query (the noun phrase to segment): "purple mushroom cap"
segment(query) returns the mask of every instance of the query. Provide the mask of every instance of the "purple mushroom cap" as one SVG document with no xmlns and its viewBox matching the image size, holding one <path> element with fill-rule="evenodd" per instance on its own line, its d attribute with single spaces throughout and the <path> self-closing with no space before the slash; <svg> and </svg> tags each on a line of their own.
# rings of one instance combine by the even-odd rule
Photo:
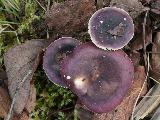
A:
<svg viewBox="0 0 160 120">
<path fill-rule="evenodd" d="M 75 39 L 71 37 L 63 37 L 61 38 L 57 40 L 56 40 L 49 45 L 46 50 L 43 58 L 43 69 L 44 69 L 46 74 L 50 80 L 54 83 L 63 87 L 67 87 L 65 82 L 64 82 L 63 78 L 60 73 L 60 64 L 63 59 L 72 52 L 75 47 L 81 43 Z"/>
<path fill-rule="evenodd" d="M 134 77 L 134 68 L 132 63 L 130 59 L 127 55 L 126 53 L 121 50 L 113 51 L 105 51 L 96 47 L 94 44 L 90 43 L 86 43 L 79 46 L 74 49 L 73 53 L 64 59 L 61 65 L 62 69 L 61 74 L 63 75 L 66 82 L 68 86 L 71 90 L 73 92 L 77 95 L 82 103 L 90 110 L 94 112 L 101 113 L 108 112 L 112 110 L 118 105 L 120 104 L 124 97 L 127 93 L 131 85 L 132 81 Z"/>
<path fill-rule="evenodd" d="M 88 28 L 89 29 L 88 31 L 90 35 L 92 41 L 96 46 L 105 50 L 107 49 L 110 50 L 117 50 L 122 48 L 133 38 L 134 32 L 134 26 L 132 18 L 131 18 L 127 12 L 122 9 L 114 7 L 107 7 L 99 10 L 93 14 L 89 21 Z"/>
</svg>

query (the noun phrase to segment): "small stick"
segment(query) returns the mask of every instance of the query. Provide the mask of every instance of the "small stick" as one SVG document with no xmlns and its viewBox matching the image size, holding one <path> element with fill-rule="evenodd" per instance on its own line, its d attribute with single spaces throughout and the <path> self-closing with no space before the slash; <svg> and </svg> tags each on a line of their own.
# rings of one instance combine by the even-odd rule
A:
<svg viewBox="0 0 160 120">
<path fill-rule="evenodd" d="M 9 112 L 7 116 L 6 120 L 10 120 L 12 115 L 13 107 L 15 103 L 17 95 L 18 95 L 19 90 L 23 85 L 23 84 L 32 72 L 32 70 L 29 70 L 29 72 L 27 74 L 19 84 L 20 85 L 17 85 L 15 93 L 13 98 Z"/>
<path fill-rule="evenodd" d="M 148 77 L 151 79 L 155 82 L 159 84 L 160 86 L 160 82 L 155 79 L 151 77 Z"/>
<path fill-rule="evenodd" d="M 48 12 L 50 7 L 51 2 L 52 1 L 48 0 L 47 9 Z M 53 0 L 53 2 L 54 2 L 54 1 Z"/>
<path fill-rule="evenodd" d="M 146 53 L 155 54 L 160 54 L 160 52 L 148 52 Z"/>
<path fill-rule="evenodd" d="M 150 96 L 141 96 L 145 98 L 146 97 L 160 97 L 160 95 L 154 95 Z"/>
<path fill-rule="evenodd" d="M 143 55 L 144 56 L 145 68 L 146 68 L 146 70 L 147 70 L 146 40 L 145 40 L 145 36 L 146 36 L 146 29 L 145 28 L 146 27 L 146 19 L 147 19 L 148 13 L 149 11 L 146 11 L 145 17 L 144 17 L 144 22 L 143 22 L 143 51 L 144 51 L 144 55 Z M 146 71 L 147 72 L 147 71 Z"/>
<path fill-rule="evenodd" d="M 45 6 L 44 8 L 38 0 L 35 0 L 44 11 L 46 12 Z"/>
</svg>

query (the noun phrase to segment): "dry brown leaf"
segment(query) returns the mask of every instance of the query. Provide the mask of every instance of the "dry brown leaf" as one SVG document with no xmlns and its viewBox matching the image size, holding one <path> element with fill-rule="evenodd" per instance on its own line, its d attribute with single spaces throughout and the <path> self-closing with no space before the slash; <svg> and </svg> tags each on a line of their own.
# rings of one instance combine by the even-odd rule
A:
<svg viewBox="0 0 160 120">
<path fill-rule="evenodd" d="M 110 2 L 112 1 L 110 0 L 97 0 L 96 2 L 96 6 L 98 9 L 109 6 Z"/>
<path fill-rule="evenodd" d="M 29 120 L 29 114 L 25 111 L 24 111 L 19 115 L 14 114 L 16 115 L 14 115 L 12 120 Z"/>
<path fill-rule="evenodd" d="M 142 49 L 144 45 L 142 44 L 144 44 L 143 37 L 143 32 L 142 34 L 143 28 L 142 30 L 143 26 L 142 28 L 142 22 L 144 21 L 140 22 L 136 21 L 139 22 L 135 24 L 135 34 L 132 40 L 131 41 L 130 46 L 132 50 L 137 50 Z M 145 39 L 145 46 L 146 46 L 150 43 L 152 43 L 152 28 L 151 30 L 150 26 L 146 25 L 145 34 L 146 34 Z"/>
<path fill-rule="evenodd" d="M 30 91 L 30 93 L 28 101 L 25 107 L 28 113 L 31 113 L 34 108 L 36 104 L 36 87 L 35 89 L 34 84 L 31 84 L 30 88 L 31 86 Z"/>
<path fill-rule="evenodd" d="M 19 120 L 29 120 L 29 114 L 28 116 L 27 112 L 23 112 L 20 117 Z"/>
<path fill-rule="evenodd" d="M 33 74 L 36 69 L 38 65 L 39 58 L 38 56 L 42 51 L 42 49 L 46 47 L 47 44 L 48 46 L 48 42 L 44 40 L 31 40 L 33 41 L 28 41 L 23 44 L 22 44 L 10 49 L 5 53 L 4 58 L 4 63 L 5 65 L 8 78 L 8 87 L 11 98 L 13 98 L 17 87 L 27 74 L 28 74 L 29 70 L 32 70 L 32 73 L 23 84 L 23 87 L 20 88 L 14 105 L 14 111 L 18 114 L 19 114 L 23 111 L 24 107 L 26 104 L 29 96 L 30 88 L 30 81 L 32 78 Z"/>
<path fill-rule="evenodd" d="M 11 102 L 9 95 L 7 90 L 0 86 L 0 116 L 1 118 L 5 118 L 9 110 L 9 109 Z"/>
<path fill-rule="evenodd" d="M 160 120 L 160 106 L 159 106 L 151 119 L 152 120 Z"/>
<path fill-rule="evenodd" d="M 141 4 L 145 4 L 143 5 L 148 4 L 152 1 L 152 0 L 141 0 L 139 1 L 143 3 Z"/>
<path fill-rule="evenodd" d="M 154 43 L 152 49 L 153 54 L 152 52 L 152 59 L 151 64 L 152 68 L 151 71 L 151 76 L 158 81 L 158 79 L 160 83 L 160 32 L 157 32 L 156 37 L 154 39 Z"/>
<path fill-rule="evenodd" d="M 134 65 L 135 66 L 139 66 L 141 58 L 141 57 L 140 53 L 136 51 L 134 51 L 130 52 L 130 55 L 129 55 Z"/>
<path fill-rule="evenodd" d="M 140 2 L 137 0 L 111 0 L 110 5 L 113 6 L 123 9 L 128 12 L 131 16 L 133 18 L 135 18 L 143 12 L 145 11 L 145 9 L 141 2 Z"/>
<path fill-rule="evenodd" d="M 21 115 L 20 115 L 18 120 L 29 120 L 29 116 L 27 112 L 23 111 Z"/>
<path fill-rule="evenodd" d="M 154 111 L 160 104 L 160 85 L 156 84 L 158 85 L 153 86 L 145 96 L 136 107 L 134 114 L 134 116 L 135 120 L 145 119 L 143 118 L 149 115 L 149 113 L 150 113 Z"/>
<path fill-rule="evenodd" d="M 160 1 L 158 0 L 152 0 L 151 3 L 151 11 L 159 15 L 160 15 Z"/>
<path fill-rule="evenodd" d="M 53 4 L 50 10 L 46 12 L 46 22 L 49 27 L 54 29 L 58 32 L 56 33 L 67 35 L 72 35 L 78 31 L 82 31 L 87 28 L 89 19 L 91 16 L 96 10 L 96 8 L 94 4 L 94 0 L 70 0 L 61 3 L 57 3 Z"/>
<path fill-rule="evenodd" d="M 129 118 L 131 115 L 133 108 L 134 105 L 138 95 L 140 91 L 145 80 L 145 70 L 143 66 L 139 66 L 135 68 L 135 77 L 132 85 L 130 91 L 129 91 L 127 96 L 124 99 L 120 105 L 113 111 L 112 111 L 107 114 L 108 113 L 100 114 L 96 114 L 98 113 L 94 114 L 94 115 L 92 120 L 114 120 L 112 119 L 117 120 L 129 120 Z M 141 94 L 142 95 L 144 95 L 146 93 L 147 87 L 148 86 L 145 86 Z"/>
</svg>

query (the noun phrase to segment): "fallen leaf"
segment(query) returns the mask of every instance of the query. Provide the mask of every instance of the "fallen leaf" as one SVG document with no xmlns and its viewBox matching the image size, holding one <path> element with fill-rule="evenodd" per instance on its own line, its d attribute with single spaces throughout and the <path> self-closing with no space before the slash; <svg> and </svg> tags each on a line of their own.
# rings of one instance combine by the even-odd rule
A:
<svg viewBox="0 0 160 120">
<path fill-rule="evenodd" d="M 117 120 L 129 120 L 129 118 L 131 115 L 133 108 L 134 105 L 138 95 L 140 91 L 145 80 L 145 70 L 143 66 L 139 66 L 135 68 L 135 77 L 132 85 L 131 88 L 126 96 L 120 105 L 114 110 L 108 113 L 99 114 L 95 113 L 92 120 L 114 120 L 112 119 Z M 141 94 L 141 96 L 145 94 L 147 89 L 147 86 L 145 86 Z"/>
<path fill-rule="evenodd" d="M 18 85 L 19 85 L 30 70 L 32 70 L 32 74 L 26 78 L 28 79 L 23 83 L 23 87 L 20 88 L 14 105 L 14 109 L 15 113 L 20 114 L 23 110 L 27 102 L 29 96 L 30 90 L 30 81 L 32 78 L 33 74 L 37 67 L 39 62 L 39 55 L 42 51 L 42 49 L 46 47 L 48 45 L 48 41 L 42 40 L 30 40 L 32 41 L 28 41 L 23 44 L 16 46 L 15 47 L 10 49 L 5 53 L 4 58 L 4 63 L 5 65 L 8 78 L 8 85 L 9 93 L 12 99 L 13 99 L 16 90 Z"/>
<path fill-rule="evenodd" d="M 23 111 L 20 115 L 16 115 L 16 113 L 13 117 L 12 120 L 29 120 L 29 114 L 25 111 Z"/>
<path fill-rule="evenodd" d="M 46 16 L 45 19 L 47 24 L 49 28 L 51 28 L 55 29 L 57 33 L 65 35 L 73 35 L 73 33 L 75 33 L 79 31 L 84 31 L 82 30 L 87 29 L 89 19 L 91 16 L 96 10 L 95 4 L 94 0 L 70 0 L 68 1 L 63 2 L 59 3 L 56 3 L 52 5 L 51 9 L 46 12 Z"/>
<path fill-rule="evenodd" d="M 98 9 L 109 6 L 111 0 L 96 0 L 96 5 L 97 9 Z"/>
<path fill-rule="evenodd" d="M 9 109 L 11 102 L 9 95 L 6 89 L 0 86 L 0 116 L 1 118 L 5 118 L 9 110 Z"/>
<path fill-rule="evenodd" d="M 136 107 L 134 114 L 134 116 L 135 120 L 137 120 L 144 119 L 148 114 L 149 116 L 149 113 L 153 112 L 153 110 L 157 108 L 160 104 L 160 93 L 159 95 L 160 91 L 160 85 L 158 84 L 154 86 L 149 90 L 149 91 L 140 102 Z"/>
<path fill-rule="evenodd" d="M 139 1 L 143 3 L 141 4 L 145 4 L 143 5 L 148 4 L 152 1 L 152 0 L 141 0 Z"/>
<path fill-rule="evenodd" d="M 159 15 L 160 15 L 160 1 L 158 0 L 152 0 L 151 3 L 151 11 Z"/>
<path fill-rule="evenodd" d="M 160 107 L 158 107 L 156 111 L 152 117 L 151 120 L 160 120 Z"/>
<path fill-rule="evenodd" d="M 144 45 L 143 36 L 143 28 L 142 24 L 144 20 L 144 16 L 142 20 L 142 18 L 137 18 L 139 19 L 135 20 L 135 34 L 133 38 L 130 43 L 130 46 L 131 50 L 137 50 L 142 49 Z M 149 45 L 149 43 L 152 43 L 152 30 L 150 26 L 150 22 L 148 22 L 145 28 L 145 46 Z M 150 21 L 148 18 L 147 21 Z"/>
<path fill-rule="evenodd" d="M 152 52 L 151 66 L 152 70 L 151 68 L 151 75 L 155 80 L 160 81 L 160 32 L 157 32 L 157 33 L 154 39 L 152 50 L 153 54 Z"/>
<path fill-rule="evenodd" d="M 141 13 L 145 11 L 145 9 L 141 2 L 140 2 L 137 0 L 111 0 L 110 5 L 111 6 L 117 7 L 123 9 L 128 12 L 133 19 L 140 15 Z"/>
<path fill-rule="evenodd" d="M 29 120 L 29 116 L 27 112 L 23 111 L 21 115 L 20 115 L 18 120 Z"/>
<path fill-rule="evenodd" d="M 30 91 L 29 98 L 25 107 L 25 108 L 29 114 L 30 113 L 31 113 L 34 108 L 36 105 L 36 87 L 35 89 L 34 84 L 31 84 L 30 87 Z"/>
<path fill-rule="evenodd" d="M 140 64 L 141 57 L 140 53 L 136 51 L 132 51 L 132 53 L 131 51 L 129 55 L 134 65 L 135 66 L 139 66 Z"/>
</svg>

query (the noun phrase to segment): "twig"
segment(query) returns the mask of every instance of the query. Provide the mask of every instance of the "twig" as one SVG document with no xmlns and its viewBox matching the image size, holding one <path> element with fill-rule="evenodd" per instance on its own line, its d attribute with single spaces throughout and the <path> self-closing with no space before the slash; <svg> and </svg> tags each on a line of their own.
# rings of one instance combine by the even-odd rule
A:
<svg viewBox="0 0 160 120">
<path fill-rule="evenodd" d="M 49 35 L 49 31 L 47 27 L 47 38 L 48 40 L 50 36 Z"/>
<path fill-rule="evenodd" d="M 48 12 L 50 7 L 51 2 L 52 1 L 48 0 L 47 9 Z"/>
<path fill-rule="evenodd" d="M 0 24 L 4 24 L 2 25 L 7 24 L 16 24 L 17 25 L 21 23 L 19 23 L 7 21 L 1 21 L 0 19 Z"/>
<path fill-rule="evenodd" d="M 46 12 L 45 6 L 44 8 L 38 0 L 35 0 L 44 11 Z"/>
<path fill-rule="evenodd" d="M 155 79 L 151 77 L 148 77 L 157 83 L 160 84 L 160 82 Z"/>
<path fill-rule="evenodd" d="M 50 114 L 49 113 L 47 119 L 48 119 L 53 115 L 59 112 L 66 111 L 74 108 L 72 107 L 67 107 L 69 108 L 60 109 Z"/>
<path fill-rule="evenodd" d="M 143 98 L 148 97 L 160 97 L 160 95 L 154 95 L 150 96 L 142 96 Z"/>
<path fill-rule="evenodd" d="M 0 34 L 6 29 L 10 26 L 7 26 L 3 28 L 0 28 Z"/>
<path fill-rule="evenodd" d="M 155 54 L 160 54 L 160 52 L 148 52 L 146 53 Z"/>
<path fill-rule="evenodd" d="M 29 70 L 29 72 L 27 74 L 19 84 L 20 85 L 17 85 L 14 96 L 12 100 L 11 106 L 8 114 L 6 120 L 10 120 L 12 115 L 13 109 L 14 103 L 15 105 L 16 98 L 18 94 L 19 90 L 23 85 L 23 84 L 32 72 L 32 70 Z"/>
<path fill-rule="evenodd" d="M 77 109 L 74 109 L 74 120 L 78 120 L 78 113 Z"/>
<path fill-rule="evenodd" d="M 148 12 L 147 10 L 144 18 L 143 27 L 143 48 L 144 56 L 143 54 L 144 58 L 145 66 L 145 70 L 148 70 L 147 69 L 147 60 L 146 47 L 146 42 L 145 37 L 146 39 L 145 35 L 146 37 L 146 31 L 145 26 L 146 28 L 146 23 L 147 19 L 146 21 L 148 14 L 149 10 Z M 147 72 L 148 71 L 146 71 L 146 72 Z"/>
</svg>

